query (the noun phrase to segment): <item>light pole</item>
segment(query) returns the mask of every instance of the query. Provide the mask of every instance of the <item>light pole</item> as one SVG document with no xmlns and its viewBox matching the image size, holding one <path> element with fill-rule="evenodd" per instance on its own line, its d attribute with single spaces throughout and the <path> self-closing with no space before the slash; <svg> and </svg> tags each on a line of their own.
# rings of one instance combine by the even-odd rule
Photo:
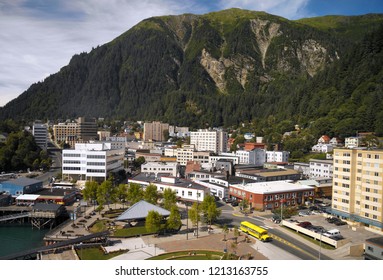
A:
<svg viewBox="0 0 383 280">
<path fill-rule="evenodd" d="M 188 241 L 188 231 L 189 233 L 188 224 L 188 203 L 186 200 L 185 204 L 186 202 L 186 223 L 187 225 L 186 238 Z"/>
<path fill-rule="evenodd" d="M 199 197 L 199 193 L 197 190 L 197 226 L 196 235 L 198 240 L 198 235 L 199 219 L 199 202 L 198 195 Z"/>
<path fill-rule="evenodd" d="M 321 258 L 321 244 L 322 230 L 320 233 L 320 240 L 319 249 L 319 253 L 318 260 L 322 259 Z"/>
</svg>

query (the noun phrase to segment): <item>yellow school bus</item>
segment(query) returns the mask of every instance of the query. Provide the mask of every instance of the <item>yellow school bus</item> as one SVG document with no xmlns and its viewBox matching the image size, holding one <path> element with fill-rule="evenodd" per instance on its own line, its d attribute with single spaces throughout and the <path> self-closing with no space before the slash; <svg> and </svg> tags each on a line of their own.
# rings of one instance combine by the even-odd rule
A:
<svg viewBox="0 0 383 280">
<path fill-rule="evenodd" d="M 266 229 L 256 225 L 247 221 L 242 221 L 240 225 L 240 230 L 243 232 L 253 236 L 260 240 L 264 242 L 269 241 L 271 241 L 271 237 L 268 235 L 268 231 Z"/>
</svg>

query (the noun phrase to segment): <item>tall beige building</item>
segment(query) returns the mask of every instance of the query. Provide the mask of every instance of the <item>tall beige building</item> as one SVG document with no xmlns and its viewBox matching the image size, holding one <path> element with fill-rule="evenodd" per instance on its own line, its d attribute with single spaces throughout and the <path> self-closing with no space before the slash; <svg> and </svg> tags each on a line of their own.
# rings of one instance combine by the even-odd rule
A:
<svg viewBox="0 0 383 280">
<path fill-rule="evenodd" d="M 332 209 L 333 213 L 354 222 L 359 222 L 368 227 L 383 231 L 383 150 L 349 149 L 334 149 L 334 161 L 332 203 Z"/>
<path fill-rule="evenodd" d="M 166 141 L 169 139 L 164 139 L 164 132 L 165 130 L 169 130 L 169 124 L 160 122 L 158 121 L 154 121 L 150 123 L 144 123 L 144 131 L 143 140 L 146 141 L 156 141 L 160 142 L 162 141 Z"/>
<path fill-rule="evenodd" d="M 73 147 L 75 143 L 84 142 L 91 140 L 97 140 L 98 138 L 97 129 L 98 131 L 96 120 L 92 118 L 88 118 L 80 117 L 74 122 L 59 123 L 59 124 L 53 126 L 54 141 L 58 144 L 64 142 L 68 144 Z"/>
</svg>

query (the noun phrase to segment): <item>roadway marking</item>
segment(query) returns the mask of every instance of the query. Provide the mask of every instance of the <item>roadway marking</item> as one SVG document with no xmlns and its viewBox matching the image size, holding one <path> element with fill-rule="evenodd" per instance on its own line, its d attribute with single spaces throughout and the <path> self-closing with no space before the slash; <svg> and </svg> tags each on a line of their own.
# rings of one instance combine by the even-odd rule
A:
<svg viewBox="0 0 383 280">
<path fill-rule="evenodd" d="M 288 246 L 289 246 L 310 256 L 314 258 L 315 259 L 319 258 L 318 257 L 306 251 L 290 242 L 274 234 L 270 233 L 269 234 L 272 238 L 281 242 Z"/>
</svg>

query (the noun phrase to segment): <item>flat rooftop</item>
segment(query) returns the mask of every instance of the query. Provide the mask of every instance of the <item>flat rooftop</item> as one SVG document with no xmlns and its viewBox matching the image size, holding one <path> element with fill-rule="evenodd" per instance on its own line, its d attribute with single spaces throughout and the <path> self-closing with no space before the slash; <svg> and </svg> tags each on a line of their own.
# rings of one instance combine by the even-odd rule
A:
<svg viewBox="0 0 383 280">
<path fill-rule="evenodd" d="M 232 187 L 257 194 L 268 194 L 286 192 L 303 191 L 305 190 L 310 191 L 315 189 L 316 188 L 304 185 L 290 183 L 286 181 L 272 181 L 270 182 L 262 182 L 256 183 L 242 184 L 232 185 Z"/>
<path fill-rule="evenodd" d="M 154 174 L 142 173 L 141 173 L 136 176 L 128 180 L 131 181 L 138 181 L 142 182 L 151 183 L 155 185 L 163 185 L 188 188 L 203 190 L 205 189 L 205 187 L 196 183 L 192 181 L 179 178 L 176 178 L 176 179 L 175 183 L 168 182 L 161 182 L 161 177 L 170 178 L 175 178 L 166 173 L 158 173 L 156 178 Z"/>
</svg>

